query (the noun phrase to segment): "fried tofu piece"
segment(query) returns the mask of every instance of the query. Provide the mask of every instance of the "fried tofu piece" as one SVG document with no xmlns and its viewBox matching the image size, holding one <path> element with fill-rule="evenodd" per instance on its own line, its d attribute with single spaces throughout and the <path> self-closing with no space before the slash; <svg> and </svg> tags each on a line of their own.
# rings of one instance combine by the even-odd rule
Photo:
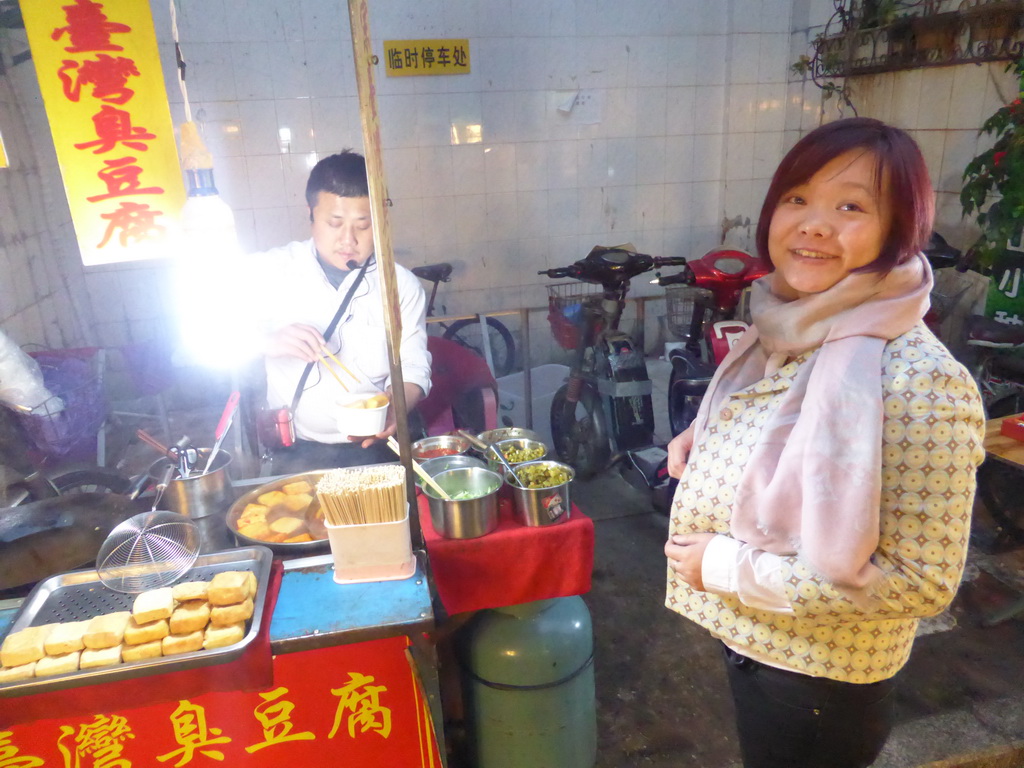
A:
<svg viewBox="0 0 1024 768">
<path fill-rule="evenodd" d="M 270 541 L 273 534 L 268 526 L 263 522 L 253 522 L 245 525 L 239 524 L 237 527 L 239 533 L 249 538 L 264 541 Z"/>
<path fill-rule="evenodd" d="M 122 660 L 125 662 L 137 661 L 152 658 L 158 658 L 163 655 L 162 644 L 162 639 L 131 646 L 125 646 L 122 650 Z"/>
<path fill-rule="evenodd" d="M 223 571 L 213 575 L 208 592 L 208 599 L 212 606 L 220 606 L 240 603 L 250 596 L 251 585 L 248 571 Z"/>
<path fill-rule="evenodd" d="M 51 623 L 26 628 L 8 635 L 0 646 L 0 665 L 10 668 L 22 666 L 40 660 L 45 654 L 45 642 L 51 631 L 55 628 L 56 624 Z"/>
<path fill-rule="evenodd" d="M 184 582 L 177 584 L 172 587 L 172 594 L 175 600 L 179 602 L 187 602 L 195 600 L 206 600 L 209 586 L 209 581 L 198 581 Z"/>
<path fill-rule="evenodd" d="M 35 674 L 35 669 L 37 662 L 33 661 L 25 664 L 11 667 L 0 667 L 0 684 L 20 681 L 33 678 Z"/>
<path fill-rule="evenodd" d="M 315 539 L 308 533 L 303 533 L 296 536 L 291 537 L 284 540 L 284 543 L 306 543 L 311 542 Z"/>
<path fill-rule="evenodd" d="M 81 652 L 79 663 L 79 668 L 84 669 L 111 666 L 121 663 L 122 644 L 118 644 L 110 647 L 98 648 L 87 648 Z"/>
<path fill-rule="evenodd" d="M 265 506 L 269 509 L 278 504 L 283 503 L 287 496 L 284 492 L 275 490 L 260 495 L 257 498 L 258 503 Z"/>
<path fill-rule="evenodd" d="M 252 598 L 248 598 L 241 603 L 224 606 L 215 606 L 211 609 L 210 624 L 214 626 L 221 627 L 245 621 L 252 616 L 254 608 L 254 603 Z"/>
<path fill-rule="evenodd" d="M 124 632 L 124 644 L 131 646 L 147 643 L 156 640 L 160 640 L 170 634 L 168 619 L 160 619 L 144 624 L 138 623 L 133 615 Z"/>
<path fill-rule="evenodd" d="M 185 634 L 172 634 L 162 639 L 162 651 L 164 656 L 201 650 L 203 646 L 204 636 L 204 630 L 198 630 Z"/>
<path fill-rule="evenodd" d="M 245 632 L 245 621 L 224 626 L 217 626 L 211 625 L 205 630 L 203 647 L 208 650 L 231 645 L 240 641 L 244 638 Z"/>
<path fill-rule="evenodd" d="M 127 611 L 121 611 L 97 616 L 91 619 L 83 638 L 86 649 L 102 649 L 118 646 L 122 643 L 125 630 L 131 617 L 131 613 Z"/>
<path fill-rule="evenodd" d="M 46 654 L 50 656 L 57 656 L 81 650 L 85 647 L 84 636 L 89 624 L 89 619 L 80 621 L 56 624 L 45 640 L 44 646 Z"/>
<path fill-rule="evenodd" d="M 174 635 L 186 634 L 204 629 L 209 620 L 210 614 L 210 604 L 206 601 L 191 601 L 178 605 L 169 621 L 170 633 Z"/>
<path fill-rule="evenodd" d="M 306 531 L 306 524 L 304 520 L 296 517 L 282 517 L 271 523 L 270 528 L 271 533 L 276 537 L 281 537 L 281 541 L 298 535 Z"/>
<path fill-rule="evenodd" d="M 291 495 L 299 495 L 306 494 L 310 495 L 313 493 L 314 487 L 312 483 L 306 480 L 301 480 L 288 483 L 283 485 L 281 490 L 286 494 Z"/>
<path fill-rule="evenodd" d="M 309 507 L 313 500 L 313 495 L 306 494 L 289 495 L 282 504 L 294 513 L 303 513 Z"/>
<path fill-rule="evenodd" d="M 169 618 L 175 606 L 175 601 L 171 587 L 164 587 L 156 589 L 144 591 L 137 596 L 133 604 L 132 616 L 140 624 L 146 624 L 161 619 Z"/>
<path fill-rule="evenodd" d="M 68 653 L 57 655 L 48 655 L 36 662 L 35 677 L 45 677 L 60 674 L 65 674 L 77 671 L 79 667 L 81 651 L 73 651 Z"/>
</svg>

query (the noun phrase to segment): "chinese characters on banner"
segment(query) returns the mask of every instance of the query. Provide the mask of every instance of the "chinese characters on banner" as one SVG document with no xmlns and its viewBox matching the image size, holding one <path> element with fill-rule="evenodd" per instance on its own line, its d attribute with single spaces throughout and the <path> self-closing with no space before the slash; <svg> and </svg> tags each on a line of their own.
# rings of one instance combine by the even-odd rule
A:
<svg viewBox="0 0 1024 768">
<path fill-rule="evenodd" d="M 441 768 L 440 755 L 426 707 L 406 656 L 407 638 L 400 637 L 275 656 L 273 689 L 257 692 L 200 693 L 193 697 L 135 709 L 55 719 L 0 728 L 0 766 L 68 768 L 125 768 L 148 766 L 271 766 L 294 765 L 308 767 L 349 765 Z M 148 684 L 144 677 L 137 679 L 140 686 Z"/>
<path fill-rule="evenodd" d="M 390 77 L 405 76 L 468 74 L 470 70 L 470 52 L 468 39 L 449 39 L 445 40 L 384 40 L 386 64 L 386 75 Z"/>
<path fill-rule="evenodd" d="M 1008 242 L 1005 250 L 996 258 L 992 268 L 990 285 L 986 303 L 986 315 L 1005 324 L 1019 326 L 1024 325 L 1024 241 L 1024 236 L 1018 236 L 1018 240 Z"/>
<path fill-rule="evenodd" d="M 23 17 L 83 262 L 92 265 L 168 256 L 185 194 L 149 3 L 136 0 L 35 0 L 22 4 Z"/>
</svg>

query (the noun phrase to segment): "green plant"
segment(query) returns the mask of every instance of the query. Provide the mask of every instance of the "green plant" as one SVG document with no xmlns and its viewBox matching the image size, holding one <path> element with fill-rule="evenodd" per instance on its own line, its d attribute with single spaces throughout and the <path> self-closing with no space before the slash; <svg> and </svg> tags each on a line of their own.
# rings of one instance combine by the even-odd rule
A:
<svg viewBox="0 0 1024 768">
<path fill-rule="evenodd" d="M 1007 65 L 1007 71 L 1014 71 L 1019 80 L 1019 93 L 1016 99 L 999 109 L 985 121 L 979 133 L 992 135 L 995 139 L 993 146 L 970 161 L 964 171 L 960 200 L 965 217 L 975 213 L 982 232 L 971 248 L 981 266 L 991 266 L 994 260 L 1005 248 L 1008 241 L 1019 242 L 1024 228 L 1024 102 L 1024 56 Z"/>
</svg>

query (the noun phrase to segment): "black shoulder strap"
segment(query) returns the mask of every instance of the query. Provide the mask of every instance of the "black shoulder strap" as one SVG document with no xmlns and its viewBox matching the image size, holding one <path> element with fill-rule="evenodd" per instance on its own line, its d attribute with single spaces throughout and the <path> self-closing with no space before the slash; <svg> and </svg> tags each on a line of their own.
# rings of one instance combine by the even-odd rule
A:
<svg viewBox="0 0 1024 768">
<path fill-rule="evenodd" d="M 362 280 L 369 264 L 375 257 L 371 255 L 362 265 L 353 282 L 339 306 L 337 311 L 324 333 L 325 340 L 329 340 L 342 316 L 350 303 L 357 288 Z M 298 382 L 291 405 L 291 412 L 294 413 L 311 370 L 316 363 L 311 361 L 305 368 Z"/>
</svg>

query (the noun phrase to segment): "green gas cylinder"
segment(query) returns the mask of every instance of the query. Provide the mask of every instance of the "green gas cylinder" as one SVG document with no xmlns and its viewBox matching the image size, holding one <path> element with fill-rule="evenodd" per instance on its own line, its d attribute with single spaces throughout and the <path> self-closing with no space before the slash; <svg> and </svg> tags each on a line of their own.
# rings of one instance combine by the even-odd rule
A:
<svg viewBox="0 0 1024 768">
<path fill-rule="evenodd" d="M 462 674 L 470 764 L 475 768 L 592 768 L 596 760 L 596 715 L 592 623 L 588 608 L 579 596 L 571 596 L 482 611 L 459 633 L 458 648 Z"/>
</svg>

